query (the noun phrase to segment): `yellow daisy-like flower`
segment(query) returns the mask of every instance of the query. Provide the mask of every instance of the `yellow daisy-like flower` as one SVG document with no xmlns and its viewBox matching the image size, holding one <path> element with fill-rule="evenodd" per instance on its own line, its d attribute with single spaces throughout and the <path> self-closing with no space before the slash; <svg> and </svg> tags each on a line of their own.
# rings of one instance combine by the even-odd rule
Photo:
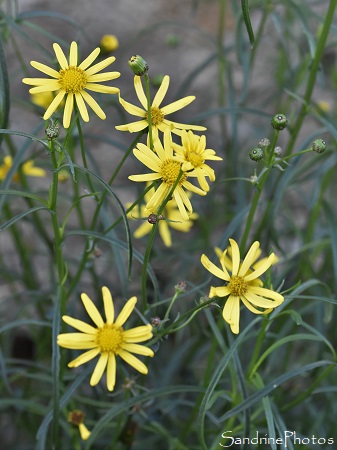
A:
<svg viewBox="0 0 337 450">
<path fill-rule="evenodd" d="M 190 220 L 184 220 L 176 206 L 175 202 L 169 201 L 166 205 L 162 213 L 165 219 L 159 220 L 158 227 L 159 234 L 161 237 L 166 247 L 171 247 L 172 241 L 170 227 L 182 232 L 189 232 L 193 224 L 192 220 L 198 219 L 197 213 L 192 213 L 189 217 Z M 153 226 L 146 218 L 151 214 L 155 214 L 155 210 L 149 210 L 143 205 L 139 208 L 136 206 L 127 216 L 134 219 L 145 219 L 143 223 L 135 230 L 134 235 L 135 238 L 140 238 L 150 233 Z M 151 188 L 144 197 L 144 201 L 148 202 L 154 194 L 155 192 L 154 188 Z M 126 204 L 126 208 L 130 208 L 131 203 Z M 188 192 L 187 194 L 189 198 Z"/>
<path fill-rule="evenodd" d="M 62 317 L 65 322 L 81 332 L 59 334 L 57 340 L 58 345 L 65 348 L 74 349 L 88 349 L 88 351 L 82 354 L 68 364 L 68 367 L 77 367 L 93 359 L 98 355 L 100 356 L 90 380 L 90 385 L 94 386 L 98 384 L 106 368 L 107 370 L 107 387 L 109 391 L 113 391 L 115 385 L 116 375 L 116 356 L 119 356 L 130 365 L 143 374 L 147 374 L 148 370 L 145 364 L 131 353 L 146 356 L 153 356 L 154 352 L 149 348 L 138 343 L 152 338 L 152 329 L 151 325 L 147 325 L 141 326 L 127 330 L 124 330 L 123 326 L 135 307 L 137 301 L 136 297 L 129 298 L 116 320 L 115 319 L 114 306 L 111 294 L 107 287 L 103 287 L 102 291 L 106 320 L 105 322 L 96 307 L 87 294 L 81 293 L 81 299 L 88 314 L 96 326 L 95 327 L 80 320 L 65 316 Z"/>
<path fill-rule="evenodd" d="M 23 78 L 23 83 L 34 86 L 28 91 L 33 94 L 58 91 L 57 94 L 50 104 L 45 113 L 42 119 L 46 120 L 52 115 L 66 96 L 63 120 L 64 129 L 69 127 L 75 100 L 82 118 L 86 122 L 90 121 L 88 112 L 85 101 L 103 121 L 106 117 L 104 112 L 87 90 L 97 92 L 109 94 L 115 94 L 119 93 L 119 89 L 114 87 L 106 86 L 98 83 L 116 79 L 120 76 L 120 72 L 106 72 L 99 74 L 97 73 L 115 61 L 115 57 L 110 57 L 90 67 L 89 67 L 100 53 L 100 49 L 96 48 L 82 63 L 78 65 L 78 48 L 76 42 L 72 42 L 70 47 L 69 64 L 59 44 L 55 43 L 53 45 L 57 60 L 61 68 L 59 71 L 36 61 L 31 61 L 31 65 L 38 70 L 52 78 Z"/>
<path fill-rule="evenodd" d="M 228 248 L 220 256 L 217 250 L 222 270 L 214 264 L 203 254 L 200 261 L 207 270 L 217 277 L 225 281 L 226 285 L 218 287 L 211 287 L 209 297 L 228 297 L 223 309 L 223 318 L 230 326 L 233 333 L 239 334 L 240 307 L 240 299 L 248 309 L 255 314 L 267 314 L 282 303 L 285 299 L 282 295 L 269 289 L 263 288 L 263 282 L 259 277 L 270 268 L 277 260 L 273 252 L 269 257 L 257 262 L 256 262 L 260 254 L 259 242 L 255 241 L 252 245 L 243 261 L 240 260 L 240 251 L 237 243 L 233 239 L 229 239 L 231 248 L 231 260 L 227 255 Z M 256 308 L 265 308 L 264 312 Z"/>
<path fill-rule="evenodd" d="M 34 162 L 33 160 L 29 160 L 22 164 L 22 171 L 25 175 L 29 176 L 40 177 L 44 177 L 46 174 L 45 170 L 34 166 Z M 4 180 L 7 174 L 11 168 L 13 163 L 12 161 L 12 157 L 8 155 L 4 157 L 3 163 L 0 167 L 0 181 Z M 19 174 L 15 173 L 12 179 L 16 182 L 20 181 L 19 180 Z"/>
<path fill-rule="evenodd" d="M 200 136 L 196 135 L 191 131 L 186 131 L 184 130 L 180 133 L 182 145 L 179 145 L 173 142 L 173 146 L 178 160 L 182 162 L 182 170 L 189 171 L 189 176 L 197 177 L 200 187 L 207 192 L 209 191 L 209 186 L 205 177 L 209 177 L 210 181 L 214 181 L 215 177 L 214 170 L 204 162 L 207 160 L 222 160 L 222 158 L 217 156 L 215 151 L 211 149 L 206 149 L 206 138 L 204 135 Z"/>
<path fill-rule="evenodd" d="M 163 107 L 160 106 L 167 92 L 169 86 L 170 78 L 168 75 L 164 76 L 161 84 L 153 100 L 151 107 L 151 122 L 152 126 L 153 140 L 158 139 L 158 130 L 163 131 L 161 132 L 170 131 L 175 132 L 175 129 L 182 129 L 202 131 L 207 129 L 201 126 L 183 124 L 171 121 L 165 118 L 166 116 L 183 108 L 191 103 L 195 98 L 195 96 L 188 96 L 183 98 Z M 124 125 L 116 126 L 116 129 L 121 131 L 138 132 L 148 127 L 148 107 L 147 98 L 142 85 L 141 77 L 135 75 L 134 80 L 134 85 L 137 96 L 143 108 L 138 107 L 126 101 L 120 97 L 120 102 L 126 111 L 133 115 L 141 118 L 141 120 L 136 122 L 130 123 Z"/>
<path fill-rule="evenodd" d="M 72 424 L 73 425 L 78 426 L 81 437 L 82 440 L 86 440 L 90 437 L 91 433 L 88 429 L 83 422 L 84 420 L 84 414 L 79 410 L 73 410 L 75 411 L 71 411 L 68 415 L 68 422 Z"/>
<path fill-rule="evenodd" d="M 164 133 L 164 148 L 158 138 L 154 142 L 154 151 L 140 142 L 133 151 L 137 159 L 153 171 L 152 173 L 137 175 L 132 175 L 127 178 L 133 181 L 142 182 L 160 180 L 161 183 L 146 205 L 147 210 L 156 211 L 161 205 L 169 193 L 178 178 L 181 168 L 181 164 L 173 155 L 172 141 L 170 132 Z M 202 196 L 207 195 L 204 191 L 187 181 L 188 173 L 184 171 L 173 193 L 173 197 L 175 200 L 181 215 L 184 220 L 189 220 L 189 215 L 193 211 L 191 203 L 186 193 L 183 188 Z"/>
</svg>

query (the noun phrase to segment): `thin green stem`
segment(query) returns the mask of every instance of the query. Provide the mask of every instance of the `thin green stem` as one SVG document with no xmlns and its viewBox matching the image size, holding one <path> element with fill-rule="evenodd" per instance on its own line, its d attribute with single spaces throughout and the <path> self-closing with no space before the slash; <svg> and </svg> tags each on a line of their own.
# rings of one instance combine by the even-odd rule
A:
<svg viewBox="0 0 337 450">
<path fill-rule="evenodd" d="M 65 311 L 65 307 L 66 299 L 64 286 L 66 279 L 66 268 L 63 260 L 62 247 L 62 236 L 58 221 L 57 208 L 58 184 L 58 164 L 53 141 L 50 141 L 50 150 L 52 165 L 54 169 L 52 183 L 49 193 L 49 206 L 52 213 L 51 217 L 54 239 L 54 248 L 55 264 L 57 268 L 57 275 L 58 283 L 55 307 L 57 310 L 55 313 L 55 318 L 59 318 Z M 52 437 L 55 449 L 60 449 L 59 430 L 59 417 L 60 413 L 59 402 L 59 386 L 61 378 L 61 374 L 59 360 L 59 355 L 54 353 L 59 351 L 58 347 L 54 342 L 53 344 L 52 371 L 54 384 L 53 393 L 53 412 Z M 59 325 L 59 320 L 53 320 L 53 338 L 57 333 Z"/>
<path fill-rule="evenodd" d="M 141 279 L 142 293 L 142 302 L 143 312 L 147 310 L 147 268 L 149 263 L 151 252 L 158 226 L 158 221 L 153 226 L 152 230 L 151 230 L 144 258 L 142 269 Z M 167 203 L 171 198 L 175 189 L 179 182 L 183 174 L 183 170 L 182 172 L 181 168 L 179 174 L 168 194 L 162 204 L 158 209 L 157 214 L 160 215 L 164 209 Z"/>
<path fill-rule="evenodd" d="M 315 85 L 317 74 L 319 70 L 329 32 L 334 19 L 334 15 L 337 4 L 337 0 L 330 0 L 329 7 L 326 14 L 320 34 L 318 39 L 314 57 L 311 64 L 305 92 L 297 120 L 293 128 L 292 134 L 286 150 L 286 156 L 292 153 L 295 143 L 301 129 L 302 124 L 305 117 L 308 112 L 312 93 Z"/>
</svg>

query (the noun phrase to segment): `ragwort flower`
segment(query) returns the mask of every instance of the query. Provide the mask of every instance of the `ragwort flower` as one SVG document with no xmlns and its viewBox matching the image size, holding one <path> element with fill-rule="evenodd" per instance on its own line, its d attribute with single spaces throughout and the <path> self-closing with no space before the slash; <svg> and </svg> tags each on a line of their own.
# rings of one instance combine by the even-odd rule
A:
<svg viewBox="0 0 337 450">
<path fill-rule="evenodd" d="M 263 288 L 263 282 L 259 277 L 270 268 L 269 267 L 277 261 L 276 256 L 272 253 L 268 258 L 264 258 L 257 262 L 260 252 L 258 240 L 253 243 L 243 261 L 240 260 L 240 251 L 238 245 L 233 239 L 229 239 L 231 248 L 231 253 L 227 249 L 221 254 L 217 251 L 222 269 L 221 269 L 214 264 L 203 254 L 200 261 L 207 270 L 217 277 L 225 281 L 226 285 L 218 287 L 210 287 L 209 297 L 228 297 L 223 309 L 223 318 L 230 326 L 233 333 L 239 334 L 240 306 L 240 299 L 249 310 L 255 314 L 267 314 L 283 302 L 284 298 L 281 294 L 269 289 Z M 226 252 L 231 254 L 229 259 Z M 256 308 L 263 308 L 263 311 Z"/>
<path fill-rule="evenodd" d="M 133 151 L 137 159 L 153 171 L 152 173 L 136 175 L 132 175 L 127 178 L 133 181 L 142 182 L 160 180 L 161 183 L 146 205 L 146 208 L 151 211 L 156 211 L 161 205 L 177 180 L 181 170 L 181 164 L 173 155 L 172 141 L 170 132 L 164 133 L 164 148 L 158 138 L 154 142 L 154 151 L 140 142 Z M 184 171 L 173 193 L 173 197 L 175 200 L 181 215 L 184 220 L 189 220 L 189 215 L 193 211 L 191 203 L 186 193 L 183 188 L 202 196 L 206 195 L 206 192 L 195 186 L 187 180 L 188 173 Z"/>
<path fill-rule="evenodd" d="M 165 219 L 159 220 L 158 227 L 159 234 L 163 241 L 165 246 L 171 247 L 172 243 L 170 228 L 183 232 L 189 232 L 193 224 L 193 220 L 197 219 L 198 215 L 193 212 L 189 217 L 190 220 L 184 220 L 179 211 L 175 202 L 170 201 L 166 204 L 162 214 Z M 144 204 L 139 208 L 135 207 L 128 215 L 128 217 L 136 219 L 146 219 L 151 214 L 155 214 L 156 211 L 147 209 Z M 135 230 L 134 235 L 135 238 L 140 238 L 150 233 L 153 226 L 148 220 L 144 220 L 144 222 Z M 151 188 L 143 198 L 147 203 L 155 193 L 155 189 Z M 126 208 L 131 207 L 130 203 L 126 204 Z M 189 193 L 186 194 L 189 198 Z"/>
<path fill-rule="evenodd" d="M 184 130 L 179 133 L 181 137 L 181 141 L 182 145 L 179 145 L 173 142 L 173 147 L 178 160 L 182 162 L 182 171 L 189 171 L 189 176 L 197 177 L 200 187 L 207 192 L 209 191 L 209 186 L 205 177 L 209 177 L 210 181 L 214 181 L 215 177 L 214 170 L 204 162 L 207 160 L 222 160 L 222 158 L 217 156 L 214 150 L 210 149 L 206 149 L 206 138 L 204 135 L 200 136 L 196 135 L 191 131 L 186 131 Z"/>
<path fill-rule="evenodd" d="M 110 57 L 90 67 L 89 67 L 100 53 L 100 49 L 96 48 L 82 63 L 78 65 L 78 50 L 76 42 L 72 42 L 70 47 L 69 64 L 59 44 L 55 43 L 53 45 L 57 60 L 61 68 L 59 71 L 36 61 L 31 61 L 31 65 L 38 70 L 52 78 L 23 78 L 23 83 L 34 86 L 28 91 L 33 94 L 58 91 L 56 96 L 50 104 L 45 113 L 42 119 L 46 120 L 54 113 L 66 95 L 63 122 L 64 129 L 69 127 L 75 100 L 82 118 L 86 123 L 90 120 L 85 102 L 89 105 L 96 114 L 103 120 L 107 117 L 99 105 L 87 91 L 91 91 L 109 94 L 117 94 L 120 90 L 117 88 L 103 85 L 98 83 L 116 79 L 120 76 L 120 72 L 106 72 L 97 74 L 115 61 L 115 57 Z"/>
<path fill-rule="evenodd" d="M 202 131 L 207 129 L 205 127 L 194 125 L 190 125 L 174 122 L 166 119 L 166 115 L 170 114 L 179 110 L 190 104 L 195 98 L 195 96 L 188 96 L 183 98 L 163 107 L 160 106 L 167 92 L 169 86 L 170 78 L 168 75 L 164 76 L 161 84 L 153 100 L 151 107 L 151 122 L 152 126 L 153 140 L 158 139 L 158 130 L 164 132 L 168 130 L 175 132 L 175 129 L 183 130 L 182 129 Z M 143 109 L 130 103 L 119 97 L 120 102 L 126 111 L 133 115 L 141 118 L 142 120 L 115 127 L 119 131 L 138 132 L 147 128 L 148 126 L 148 107 L 147 98 L 142 85 L 141 77 L 135 75 L 134 80 L 134 85 L 137 96 L 143 108 Z"/>
<path fill-rule="evenodd" d="M 29 160 L 22 164 L 21 169 L 23 173 L 28 176 L 39 177 L 43 177 L 47 174 L 44 169 L 34 166 L 34 160 Z M 3 162 L 0 166 L 0 181 L 4 180 L 7 174 L 13 165 L 12 156 L 8 155 L 4 157 Z M 13 181 L 18 182 L 19 180 L 19 174 L 15 173 L 13 177 Z"/>
<path fill-rule="evenodd" d="M 69 363 L 68 367 L 76 367 L 87 362 L 100 355 L 90 381 L 90 385 L 94 386 L 98 384 L 106 368 L 107 370 L 107 387 L 110 392 L 114 389 L 116 377 L 116 356 L 119 356 L 130 365 L 143 374 L 147 374 L 148 370 L 145 364 L 131 353 L 146 356 L 151 356 L 155 355 L 151 349 L 138 343 L 152 338 L 152 328 L 149 324 L 126 330 L 124 330 L 123 326 L 135 307 L 137 300 L 135 296 L 128 300 L 115 321 L 114 305 L 110 291 L 107 287 L 103 287 L 102 291 L 106 320 L 105 322 L 94 304 L 86 294 L 82 293 L 81 298 L 84 306 L 88 314 L 96 326 L 95 327 L 80 320 L 65 316 L 61 317 L 67 323 L 81 332 L 59 334 L 57 340 L 58 345 L 65 348 L 74 349 L 89 349 Z"/>
</svg>

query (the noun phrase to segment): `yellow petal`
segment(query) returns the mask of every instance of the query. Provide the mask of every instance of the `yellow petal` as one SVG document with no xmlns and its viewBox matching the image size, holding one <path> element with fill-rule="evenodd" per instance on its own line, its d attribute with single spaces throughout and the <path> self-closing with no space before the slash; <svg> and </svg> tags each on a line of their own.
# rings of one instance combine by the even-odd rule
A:
<svg viewBox="0 0 337 450">
<path fill-rule="evenodd" d="M 117 327 L 121 327 L 126 321 L 127 320 L 134 309 L 137 302 L 137 298 L 134 296 L 127 301 L 117 318 L 115 324 Z"/>
<path fill-rule="evenodd" d="M 87 89 L 91 91 L 96 92 L 107 94 L 117 94 L 119 93 L 119 89 L 115 87 L 107 86 L 99 84 L 91 83 L 87 83 L 85 87 Z"/>
<path fill-rule="evenodd" d="M 201 257 L 201 262 L 204 267 L 210 272 L 217 277 L 221 279 L 226 281 L 230 281 L 230 278 L 228 272 L 226 273 L 219 268 L 213 263 L 208 258 L 204 253 Z"/>
<path fill-rule="evenodd" d="M 230 295 L 231 292 L 227 286 L 220 286 L 218 287 L 211 287 L 209 297 L 212 298 L 216 296 L 219 297 L 225 297 L 229 295 Z"/>
<path fill-rule="evenodd" d="M 238 273 L 240 262 L 240 251 L 238 245 L 235 240 L 231 239 L 229 239 L 231 247 L 232 259 L 232 275 L 236 276 Z"/>
<path fill-rule="evenodd" d="M 156 107 L 160 108 L 159 107 L 165 96 L 167 92 L 169 85 L 170 81 L 170 77 L 167 75 L 166 74 L 163 78 L 161 85 L 156 94 L 153 100 L 152 105 L 152 106 Z"/>
<path fill-rule="evenodd" d="M 104 323 L 102 318 L 98 310 L 95 305 L 92 301 L 88 296 L 87 294 L 83 293 L 81 295 L 81 299 L 86 310 L 89 316 L 93 321 L 96 325 L 96 326 L 100 328 L 104 326 Z"/>
<path fill-rule="evenodd" d="M 77 43 L 74 41 L 73 41 L 70 46 L 69 63 L 70 66 L 77 66 L 78 54 Z"/>
<path fill-rule="evenodd" d="M 196 97 L 194 96 L 188 96 L 184 98 L 176 101 L 162 108 L 161 109 L 161 110 L 164 115 L 172 113 L 177 111 L 185 107 L 195 100 Z"/>
<path fill-rule="evenodd" d="M 234 334 L 238 334 L 239 332 L 240 307 L 240 301 L 239 297 L 230 296 L 226 302 L 224 307 L 223 310 L 223 317 L 226 322 L 230 325 L 231 329 Z"/>
<path fill-rule="evenodd" d="M 84 121 L 87 122 L 89 121 L 89 117 L 87 109 L 84 101 L 82 97 L 81 93 L 75 93 L 75 97 L 77 106 L 81 116 Z"/>
<path fill-rule="evenodd" d="M 95 48 L 86 59 L 82 61 L 80 65 L 78 67 L 83 70 L 86 70 L 98 56 L 100 52 L 100 50 L 99 48 Z"/>
<path fill-rule="evenodd" d="M 108 359 L 108 353 L 102 353 L 96 365 L 93 373 L 90 380 L 90 385 L 93 386 L 97 385 L 101 379 L 102 376 L 107 365 Z"/>
<path fill-rule="evenodd" d="M 88 77 L 87 81 L 89 82 L 87 83 L 92 83 L 103 82 L 113 80 L 119 77 L 120 75 L 120 73 L 115 71 L 113 72 L 107 72 L 99 74 L 92 75 Z"/>
<path fill-rule="evenodd" d="M 280 304 L 284 301 L 284 297 L 280 294 L 272 290 L 256 286 L 251 286 L 250 285 L 248 293 L 249 292 L 265 297 L 273 299 L 273 300 L 279 304 Z"/>
<path fill-rule="evenodd" d="M 152 338 L 152 326 L 150 324 L 146 325 L 137 327 L 124 331 L 124 341 L 130 343 L 132 343 L 144 341 L 149 339 Z"/>
<path fill-rule="evenodd" d="M 94 348 L 82 354 L 75 359 L 71 361 L 68 365 L 68 367 L 73 368 L 77 367 L 91 360 L 97 356 L 100 352 L 100 349 L 98 348 Z"/>
<path fill-rule="evenodd" d="M 138 359 L 138 358 L 126 351 L 122 350 L 119 352 L 119 356 L 126 362 L 131 366 L 143 374 L 147 374 L 148 373 L 148 369 L 145 364 Z"/>
<path fill-rule="evenodd" d="M 115 353 L 114 355 L 113 353 L 109 355 L 107 366 L 107 387 L 109 391 L 113 391 L 115 385 L 116 379 L 116 362 Z"/>
<path fill-rule="evenodd" d="M 80 423 L 79 426 L 79 430 L 81 437 L 82 440 L 86 440 L 90 437 L 91 433 L 83 423 Z"/>
<path fill-rule="evenodd" d="M 258 265 L 257 269 L 247 275 L 244 276 L 244 280 L 246 281 L 250 281 L 255 279 L 268 270 L 271 265 L 273 264 L 275 255 L 273 254 L 272 254 L 265 260 L 264 264 L 260 265 Z"/>
<path fill-rule="evenodd" d="M 72 93 L 68 93 L 66 100 L 64 111 L 63 120 L 63 124 L 64 128 L 69 128 L 70 123 L 74 105 L 74 94 Z"/>
<path fill-rule="evenodd" d="M 88 69 L 86 71 L 87 76 L 90 76 L 102 70 L 114 62 L 116 58 L 112 56 L 112 57 L 107 58 L 91 67 Z"/>
<path fill-rule="evenodd" d="M 104 112 L 100 107 L 97 102 L 93 99 L 94 98 L 85 91 L 82 91 L 81 93 L 83 98 L 97 115 L 100 119 L 105 120 L 106 116 Z"/>
<path fill-rule="evenodd" d="M 123 344 L 123 350 L 125 350 L 131 353 L 135 353 L 140 355 L 153 357 L 154 356 L 154 352 L 149 348 L 143 345 L 136 344 L 132 343 L 126 343 L 128 344 Z"/>
<path fill-rule="evenodd" d="M 251 246 L 242 263 L 240 269 L 238 273 L 238 276 L 244 277 L 246 275 L 250 268 L 256 260 L 256 252 L 258 251 L 260 244 L 257 240 Z"/>
<path fill-rule="evenodd" d="M 40 63 L 36 61 L 31 61 L 30 63 L 32 67 L 54 78 L 59 78 L 59 72 L 48 66 L 44 64 Z"/>
<path fill-rule="evenodd" d="M 53 46 L 56 57 L 62 69 L 64 69 L 68 68 L 68 62 L 59 44 L 55 43 L 54 42 Z"/>
<path fill-rule="evenodd" d="M 142 85 L 142 81 L 141 77 L 137 76 L 135 76 L 134 79 L 134 85 L 137 96 L 141 104 L 146 111 L 147 111 L 148 107 L 147 97 L 146 96 Z"/>
<path fill-rule="evenodd" d="M 102 294 L 103 298 L 106 321 L 107 324 L 112 324 L 114 321 L 114 306 L 112 296 L 110 291 L 106 286 L 102 287 Z"/>
<path fill-rule="evenodd" d="M 63 99 L 64 95 L 65 97 L 66 92 L 62 90 L 56 96 L 52 102 L 49 106 L 45 113 L 43 117 L 44 120 L 47 120 L 55 111 L 60 104 Z"/>
<path fill-rule="evenodd" d="M 97 329 L 86 323 L 80 320 L 64 315 L 62 318 L 64 322 L 82 332 L 88 334 L 92 334 L 96 335 L 97 331 Z"/>
</svg>

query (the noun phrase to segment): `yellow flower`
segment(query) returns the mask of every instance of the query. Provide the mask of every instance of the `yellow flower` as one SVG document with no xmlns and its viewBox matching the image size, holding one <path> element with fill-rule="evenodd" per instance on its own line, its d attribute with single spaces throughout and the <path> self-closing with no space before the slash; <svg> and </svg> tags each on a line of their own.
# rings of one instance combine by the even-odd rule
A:
<svg viewBox="0 0 337 450">
<path fill-rule="evenodd" d="M 152 328 L 150 324 L 126 330 L 124 330 L 123 326 L 135 307 L 137 301 L 136 297 L 130 298 L 125 305 L 115 321 L 114 320 L 114 306 L 111 294 L 107 287 L 103 287 L 102 291 L 106 321 L 105 323 L 95 305 L 85 293 L 80 294 L 84 306 L 88 314 L 96 326 L 95 327 L 77 319 L 72 318 L 68 316 L 63 316 L 64 322 L 80 331 L 75 333 L 67 333 L 59 334 L 57 340 L 58 345 L 65 348 L 74 349 L 89 349 L 69 363 L 68 367 L 76 367 L 87 362 L 100 355 L 99 359 L 96 365 L 90 381 L 90 385 L 94 386 L 98 384 L 106 368 L 107 370 L 107 387 L 110 392 L 114 389 L 116 377 L 116 356 L 119 356 L 130 365 L 143 374 L 147 374 L 148 370 L 145 364 L 131 353 L 153 357 L 154 353 L 150 348 L 137 344 L 152 338 Z"/>
<path fill-rule="evenodd" d="M 240 299 L 248 309 L 255 314 L 266 314 L 278 306 L 284 301 L 284 297 L 280 294 L 269 289 L 263 288 L 263 282 L 259 277 L 270 268 L 269 267 L 277 261 L 276 256 L 272 253 L 268 258 L 264 258 L 260 261 L 256 262 L 260 254 L 259 242 L 255 240 L 242 263 L 240 259 L 240 251 L 238 245 L 233 239 L 229 239 L 231 248 L 230 259 L 227 255 L 228 248 L 221 255 L 218 249 L 217 252 L 222 269 L 215 265 L 203 254 L 200 261 L 207 270 L 217 277 L 225 281 L 227 284 L 223 286 L 210 288 L 209 297 L 228 297 L 223 309 L 223 318 L 230 326 L 233 333 L 239 334 Z M 255 308 L 265 308 L 264 312 Z"/>
<path fill-rule="evenodd" d="M 68 422 L 74 425 L 78 426 L 81 437 L 82 440 L 86 440 L 90 437 L 91 433 L 88 429 L 84 424 L 83 422 L 84 418 L 84 414 L 79 410 L 74 410 L 68 413 Z"/>
<path fill-rule="evenodd" d="M 22 164 L 21 169 L 24 174 L 28 176 L 40 177 L 44 177 L 46 174 L 45 170 L 41 168 L 35 167 L 34 166 L 34 162 L 33 160 L 29 160 Z M 7 174 L 11 168 L 12 166 L 12 157 L 8 155 L 4 157 L 3 163 L 0 167 L 0 181 L 4 180 Z M 20 181 L 19 180 L 19 174 L 15 173 L 12 179 L 16 182 Z"/>
<path fill-rule="evenodd" d="M 23 78 L 23 83 L 34 86 L 28 91 L 32 94 L 59 91 L 54 99 L 50 104 L 45 113 L 42 119 L 46 120 L 53 114 L 66 95 L 63 122 L 65 129 L 69 127 L 75 100 L 82 118 L 86 123 L 90 120 L 85 102 L 89 105 L 96 114 L 103 120 L 107 117 L 93 97 L 86 90 L 109 94 L 117 94 L 120 90 L 117 88 L 103 85 L 98 83 L 115 79 L 120 76 L 120 72 L 106 72 L 99 74 L 97 73 L 115 61 L 115 57 L 110 57 L 88 68 L 100 53 L 100 49 L 96 48 L 82 63 L 78 65 L 78 50 L 76 42 L 72 42 L 70 47 L 69 64 L 59 44 L 55 43 L 53 45 L 57 60 L 61 68 L 59 71 L 35 61 L 31 61 L 31 65 L 38 70 L 52 78 Z"/>
<path fill-rule="evenodd" d="M 170 132 L 164 134 L 164 148 L 158 138 L 154 142 L 154 151 L 140 142 L 133 152 L 137 159 L 153 171 L 152 173 L 136 175 L 132 175 L 128 177 L 131 181 L 143 182 L 156 180 L 160 180 L 161 183 L 146 205 L 146 208 L 151 211 L 157 211 L 169 193 L 178 178 L 181 168 L 181 164 L 173 155 L 172 141 Z M 188 173 L 184 172 L 181 177 L 173 193 L 173 197 L 175 200 L 181 215 L 184 220 L 189 220 L 189 215 L 193 211 L 191 203 L 183 188 L 202 196 L 207 195 L 204 191 L 187 181 Z"/>
<path fill-rule="evenodd" d="M 186 131 L 184 130 L 180 132 L 182 145 L 179 145 L 173 142 L 173 148 L 175 151 L 178 161 L 182 162 L 182 171 L 189 171 L 189 176 L 197 177 L 200 187 L 207 192 L 209 191 L 209 186 L 205 177 L 209 177 L 210 181 L 215 181 L 215 176 L 214 171 L 209 165 L 205 164 L 205 160 L 222 160 L 222 158 L 215 155 L 215 151 L 211 149 L 206 149 L 206 137 L 196 135 L 191 131 Z"/>
<path fill-rule="evenodd" d="M 166 75 L 164 76 L 161 84 L 153 100 L 151 107 L 151 117 L 153 140 L 158 139 L 158 130 L 164 132 L 168 130 L 175 132 L 176 129 L 186 129 L 202 131 L 207 128 L 200 126 L 183 124 L 171 121 L 165 118 L 166 116 L 183 108 L 191 103 L 195 98 L 195 96 L 189 96 L 183 98 L 163 107 L 160 107 L 169 87 L 170 77 Z M 137 96 L 143 108 L 138 107 L 126 101 L 120 97 L 119 99 L 121 104 L 128 113 L 141 118 L 141 120 L 136 122 L 130 123 L 124 125 L 116 126 L 116 129 L 121 131 L 138 132 L 147 128 L 148 124 L 147 111 L 148 111 L 147 100 L 142 84 L 141 77 L 135 75 L 134 80 L 134 85 Z"/>
<path fill-rule="evenodd" d="M 119 42 L 116 36 L 115 35 L 107 34 L 105 36 L 104 34 L 100 42 L 100 49 L 103 51 L 101 52 L 107 53 L 115 51 L 119 46 Z"/>
<path fill-rule="evenodd" d="M 174 202 L 169 201 L 166 205 L 162 213 L 165 219 L 159 220 L 158 227 L 159 234 L 163 241 L 165 246 L 170 247 L 172 244 L 172 240 L 170 231 L 170 227 L 182 232 L 188 232 L 191 228 L 193 224 L 192 220 L 198 219 L 198 215 L 196 213 L 192 213 L 189 218 L 191 220 L 184 220 L 181 215 Z M 147 217 L 151 214 L 155 214 L 155 210 L 149 210 L 143 205 L 139 208 L 135 207 L 128 215 L 128 217 L 136 219 L 145 219 L 143 223 L 135 230 L 134 235 L 135 238 L 140 238 L 150 233 L 153 226 L 152 224 L 148 222 Z M 155 192 L 154 188 L 151 188 L 144 197 L 144 201 L 148 202 Z M 130 208 L 131 203 L 126 204 L 126 208 Z M 188 192 L 187 194 L 189 198 Z"/>
</svg>

